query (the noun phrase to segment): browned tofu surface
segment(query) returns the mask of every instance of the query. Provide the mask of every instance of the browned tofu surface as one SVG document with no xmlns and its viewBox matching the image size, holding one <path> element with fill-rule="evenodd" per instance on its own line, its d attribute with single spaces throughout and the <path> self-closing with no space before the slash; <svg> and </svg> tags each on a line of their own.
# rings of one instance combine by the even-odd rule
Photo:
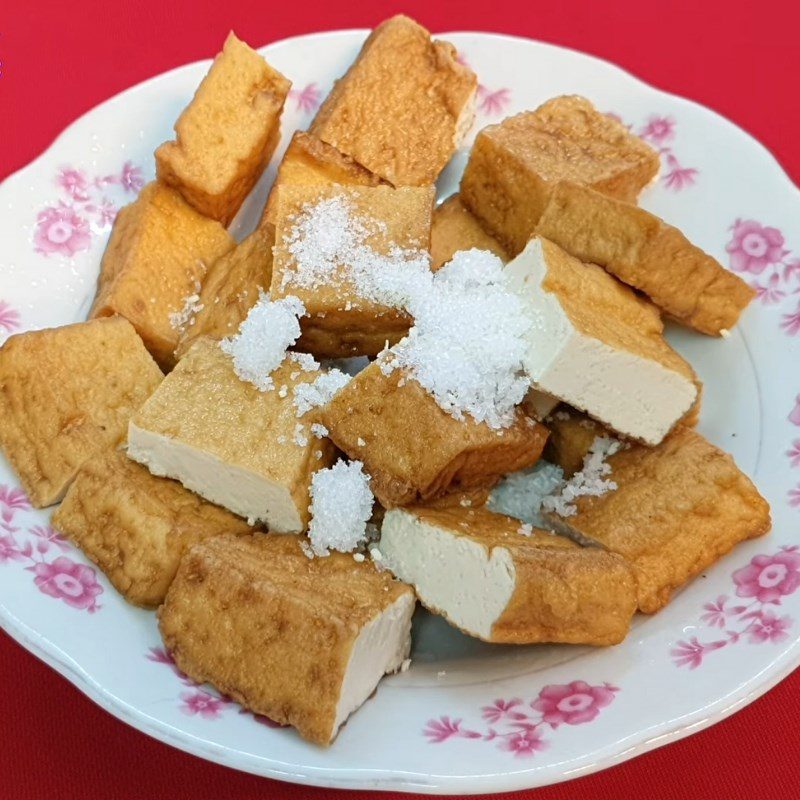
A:
<svg viewBox="0 0 800 800">
<path fill-rule="evenodd" d="M 176 139 L 162 144 L 155 152 L 158 180 L 175 187 L 193 207 L 206 216 L 228 225 L 264 170 L 280 138 L 280 117 L 291 83 L 246 44 L 230 33 L 192 99 L 175 124 Z"/>
<path fill-rule="evenodd" d="M 492 486 L 502 475 L 531 465 L 538 460 L 547 436 L 547 430 L 519 411 L 512 427 L 498 431 L 470 420 L 458 421 L 441 409 L 421 385 L 397 370 L 386 376 L 376 361 L 361 372 L 318 412 L 334 443 L 351 458 L 361 460 L 370 476 L 373 493 L 385 507 L 401 506 L 456 491 L 471 491 Z"/>
<path fill-rule="evenodd" d="M 658 153 L 618 122 L 597 111 L 589 101 L 579 96 L 565 96 L 551 99 L 534 111 L 522 113 L 483 129 L 477 137 L 461 182 L 461 200 L 503 244 L 511 256 L 518 254 L 530 238 L 546 205 L 552 188 L 558 181 L 567 180 L 591 187 L 607 195 L 634 203 L 638 194 L 657 174 L 660 163 Z"/>
<path fill-rule="evenodd" d="M 91 318 L 119 315 L 130 321 L 155 359 L 163 368 L 168 369 L 176 362 L 174 354 L 181 332 L 180 319 L 188 298 L 197 293 L 208 266 L 232 249 L 236 243 L 220 224 L 197 213 L 173 189 L 154 182 L 147 185 L 134 203 L 122 210 L 116 221 L 102 261 L 97 295 L 90 313 Z"/>
<path fill-rule="evenodd" d="M 26 492 L 36 507 L 48 506 L 60 500 L 82 464 L 97 452 L 116 445 L 124 439 L 129 419 L 161 382 L 163 375 L 130 324 L 122 318 L 115 317 L 11 336 L 0 349 L 0 446 L 18 475 Z"/>
<path fill-rule="evenodd" d="M 108 577 L 113 585 L 129 602 L 146 607 L 156 607 L 162 602 L 177 569 L 182 554 L 190 546 L 209 537 L 226 533 L 247 533 L 251 530 L 245 521 L 187 491 L 178 482 L 153 476 L 146 468 L 128 459 L 122 451 L 107 449 L 84 464 L 52 518 L 52 525 L 79 547 Z"/>
<path fill-rule="evenodd" d="M 433 183 L 459 144 L 472 122 L 477 78 L 469 68 L 458 63 L 455 48 L 447 42 L 431 40 L 430 33 L 408 17 L 396 16 L 380 24 L 367 39 L 356 60 L 343 77 L 337 80 L 310 127 L 310 132 L 395 186 L 407 185 L 421 186 Z"/>
</svg>

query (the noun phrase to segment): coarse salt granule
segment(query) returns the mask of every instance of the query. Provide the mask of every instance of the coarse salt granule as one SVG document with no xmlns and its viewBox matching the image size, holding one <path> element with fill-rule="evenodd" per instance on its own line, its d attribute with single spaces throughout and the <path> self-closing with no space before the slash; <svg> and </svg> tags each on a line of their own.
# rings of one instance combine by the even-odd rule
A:
<svg viewBox="0 0 800 800">
<path fill-rule="evenodd" d="M 297 446 L 304 447 L 308 445 L 308 438 L 306 434 L 306 429 L 302 423 L 297 423 L 294 430 L 293 437 L 293 441 Z"/>
<path fill-rule="evenodd" d="M 313 423 L 310 427 L 311 433 L 317 438 L 325 438 L 329 433 L 328 429 L 323 425 L 319 423 Z"/>
<path fill-rule="evenodd" d="M 181 309 L 169 314 L 169 318 L 170 326 L 176 331 L 183 331 L 188 324 L 203 307 L 203 304 L 199 303 L 201 286 L 200 281 L 195 281 L 192 293 L 184 299 L 184 303 Z"/>
<path fill-rule="evenodd" d="M 302 371 L 312 372 L 320 368 L 320 364 L 316 360 L 312 354 L 297 352 L 289 353 L 289 359 L 298 364 Z"/>
<path fill-rule="evenodd" d="M 351 377 L 337 369 L 332 369 L 317 376 L 314 381 L 300 383 L 295 386 L 293 392 L 293 401 L 298 418 L 309 411 L 314 408 L 327 404 L 339 390 L 349 383 Z"/>
<path fill-rule="evenodd" d="M 240 379 L 250 382 L 262 392 L 275 388 L 270 374 L 283 362 L 288 347 L 296 342 L 300 335 L 300 326 L 298 318 L 306 313 L 303 303 L 296 297 L 290 296 L 274 301 L 262 292 L 240 327 L 237 334 L 220 341 L 220 348 L 232 357 L 234 370 Z"/>
<path fill-rule="evenodd" d="M 533 532 L 533 526 L 529 523 L 524 523 L 519 526 L 518 531 L 519 534 L 526 537 L 530 537 Z"/>
<path fill-rule="evenodd" d="M 331 467 L 317 471 L 312 477 L 310 492 L 311 498 L 310 512 L 311 518 L 308 534 L 314 553 L 319 556 L 329 555 L 330 550 L 352 552 L 367 539 L 367 523 L 372 514 L 374 498 L 369 486 L 369 477 L 363 470 L 363 464 L 359 461 L 346 462 L 340 459 Z"/>
<path fill-rule="evenodd" d="M 612 470 L 606 459 L 620 450 L 624 446 L 620 441 L 607 436 L 597 436 L 583 460 L 583 467 L 549 496 L 542 500 L 542 509 L 547 512 L 551 512 L 563 517 L 571 516 L 577 513 L 577 507 L 573 502 L 578 498 L 584 496 L 600 496 L 618 488 L 616 482 L 607 478 Z"/>
<path fill-rule="evenodd" d="M 490 510 L 513 517 L 538 528 L 545 528 L 547 524 L 540 514 L 543 499 L 564 485 L 563 471 L 560 467 L 540 459 L 533 467 L 506 475 L 503 479 L 492 491 L 486 504 Z"/>
</svg>

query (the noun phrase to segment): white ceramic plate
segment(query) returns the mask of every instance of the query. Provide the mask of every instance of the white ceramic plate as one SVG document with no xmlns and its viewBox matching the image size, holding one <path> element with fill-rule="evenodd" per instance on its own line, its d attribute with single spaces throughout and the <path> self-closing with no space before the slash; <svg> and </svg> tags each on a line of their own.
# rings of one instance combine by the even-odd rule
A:
<svg viewBox="0 0 800 800">
<path fill-rule="evenodd" d="M 800 194 L 767 151 L 735 126 L 699 105 L 657 91 L 607 63 L 582 54 L 522 39 L 478 33 L 446 34 L 482 80 L 477 128 L 561 93 L 581 93 L 662 150 L 662 178 L 643 198 L 644 205 L 680 227 L 696 242 L 758 287 L 760 295 L 728 341 L 674 331 L 671 339 L 694 364 L 706 386 L 700 431 L 732 454 L 771 502 L 775 523 L 772 535 L 737 548 L 653 618 L 638 617 L 626 643 L 608 650 L 563 646 L 493 647 L 465 638 L 434 617 L 417 619 L 413 668 L 388 679 L 325 751 L 305 743 L 291 730 L 276 728 L 179 675 L 161 648 L 154 615 L 128 606 L 86 560 L 48 527 L 48 513 L 30 509 L 12 471 L 0 460 L 0 622 L 8 632 L 117 717 L 163 741 L 210 760 L 266 776 L 324 786 L 450 793 L 505 791 L 547 784 L 600 769 L 710 725 L 759 696 L 800 663 L 800 549 L 795 545 L 800 517 Z M 44 155 L 0 186 L 0 341 L 14 331 L 64 324 L 85 318 L 113 215 L 153 174 L 152 150 L 171 135 L 171 126 L 208 67 L 207 61 L 180 68 L 139 85 L 98 107 L 67 129 Z M 294 38 L 263 48 L 266 58 L 295 82 L 285 115 L 283 147 L 294 129 L 307 125 L 321 97 L 356 54 L 365 32 L 348 31 Z M 239 234 L 254 223 L 272 177 L 271 168 L 234 225 Z M 453 191 L 467 157 L 462 151 L 441 177 L 441 197 Z"/>
</svg>

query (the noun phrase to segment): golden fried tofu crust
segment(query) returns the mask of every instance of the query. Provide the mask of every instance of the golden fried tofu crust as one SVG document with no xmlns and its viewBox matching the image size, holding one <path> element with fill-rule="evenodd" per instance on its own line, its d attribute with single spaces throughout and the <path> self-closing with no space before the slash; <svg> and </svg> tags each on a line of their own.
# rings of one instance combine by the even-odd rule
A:
<svg viewBox="0 0 800 800">
<path fill-rule="evenodd" d="M 543 454 L 543 458 L 561 467 L 566 478 L 570 477 L 582 468 L 584 459 L 596 437 L 615 436 L 611 431 L 598 422 L 581 413 L 562 405 L 544 421 L 550 433 Z"/>
<path fill-rule="evenodd" d="M 0 349 L 0 447 L 17 473 L 34 507 L 45 507 L 59 501 L 83 463 L 97 452 L 116 445 L 125 438 L 129 418 L 158 386 L 163 376 L 130 324 L 119 316 L 52 329 L 23 333 L 10 337 Z"/>
<path fill-rule="evenodd" d="M 175 354 L 178 358 L 182 357 L 197 339 L 204 336 L 215 339 L 221 339 L 236 333 L 252 307 L 258 300 L 261 292 L 269 290 L 272 271 L 272 249 L 274 241 L 274 231 L 268 224 L 258 228 L 231 251 L 213 263 L 203 279 L 195 314 L 186 323 Z"/>
<path fill-rule="evenodd" d="M 334 443 L 351 458 L 361 460 L 370 476 L 373 493 L 385 507 L 401 506 L 433 498 L 455 491 L 470 491 L 491 487 L 504 474 L 532 465 L 541 454 L 547 435 L 546 429 L 519 411 L 513 424 L 508 428 L 498 431 L 468 419 L 459 421 L 442 410 L 422 386 L 398 369 L 385 376 L 378 362 L 374 362 L 355 377 L 318 413 Z"/>
<path fill-rule="evenodd" d="M 146 607 L 156 607 L 161 603 L 176 572 L 182 554 L 190 546 L 206 538 L 227 533 L 249 533 L 251 529 L 244 520 L 203 500 L 174 481 L 153 476 L 146 468 L 128 459 L 122 451 L 108 449 L 96 455 L 84 464 L 52 518 L 52 525 L 81 549 L 107 576 L 116 589 L 131 603 Z"/>
<path fill-rule="evenodd" d="M 353 217 L 363 222 L 370 232 L 366 242 L 375 252 L 386 255 L 394 248 L 427 253 L 430 246 L 430 232 L 434 198 L 434 187 L 427 187 L 349 186 L 292 185 L 281 187 L 278 194 L 273 269 L 270 293 L 273 299 L 293 295 L 303 301 L 308 315 L 300 319 L 303 336 L 297 346 L 320 357 L 339 357 L 357 355 L 377 355 L 388 341 L 394 344 L 407 333 L 412 319 L 405 311 L 376 303 L 358 295 L 351 281 L 344 274 L 332 278 L 331 282 L 308 287 L 292 282 L 291 277 L 298 267 L 288 245 L 292 239 L 297 216 L 307 207 L 326 199 L 342 196 L 349 205 Z M 350 265 L 342 264 L 342 272 Z"/>
<path fill-rule="evenodd" d="M 493 236 L 486 232 L 477 218 L 463 205 L 458 194 L 455 194 L 436 207 L 433 213 L 431 233 L 431 249 L 432 269 L 437 270 L 451 259 L 456 252 L 475 248 L 492 252 L 506 263 L 510 258 L 502 246 Z"/>
<path fill-rule="evenodd" d="M 375 186 L 387 183 L 379 177 L 333 147 L 312 134 L 304 131 L 296 131 L 293 136 L 280 164 L 263 213 L 262 220 L 274 225 L 276 221 L 277 199 L 278 189 L 283 186 L 294 185 L 324 185 L 329 184 Z"/>
<path fill-rule="evenodd" d="M 510 555 L 515 569 L 515 588 L 505 608 L 492 625 L 491 634 L 486 640 L 497 643 L 525 644 L 547 642 L 600 645 L 617 644 L 626 637 L 636 606 L 636 583 L 632 570 L 622 557 L 595 547 L 580 547 L 565 537 L 536 528 L 526 534 L 520 533 L 521 521 L 481 508 L 436 508 L 413 506 L 399 512 L 411 514 L 422 523 L 481 544 L 490 555 L 496 548 L 504 548 Z M 431 611 L 447 616 L 447 609 L 429 607 Z"/>
<path fill-rule="evenodd" d="M 460 143 L 473 120 L 477 78 L 471 70 L 457 61 L 455 48 L 447 42 L 432 40 L 429 31 L 401 14 L 383 22 L 369 36 L 354 63 L 343 77 L 337 81 L 313 121 L 310 132 L 395 186 L 422 186 L 433 183 Z"/>
<path fill-rule="evenodd" d="M 582 497 L 577 500 L 577 514 L 563 518 L 549 514 L 549 520 L 561 531 L 599 543 L 628 560 L 637 575 L 639 610 L 651 614 L 665 606 L 676 589 L 707 568 L 741 541 L 765 534 L 771 527 L 769 507 L 749 478 L 739 471 L 731 457 L 711 444 L 692 429 L 680 426 L 654 448 L 632 445 L 606 459 L 612 470 L 609 476 L 619 487 L 599 497 Z"/>
<path fill-rule="evenodd" d="M 162 144 L 155 152 L 158 179 L 176 188 L 190 205 L 202 214 L 228 225 L 264 170 L 280 138 L 280 117 L 291 83 L 246 44 L 230 33 L 192 99 L 175 124 L 176 139 Z"/>
<path fill-rule="evenodd" d="M 598 264 L 622 281 L 647 295 L 654 303 L 680 322 L 703 333 L 718 335 L 734 326 L 743 310 L 755 295 L 754 290 L 738 276 L 725 269 L 713 258 L 691 243 L 679 230 L 652 214 L 632 204 L 612 198 L 573 183 L 561 182 L 552 190 L 548 204 L 536 227 L 536 232 L 554 242 L 581 260 Z"/>
<path fill-rule="evenodd" d="M 552 188 L 558 181 L 569 180 L 622 200 L 634 202 L 638 194 L 655 176 L 659 169 L 659 156 L 649 145 L 629 132 L 621 123 L 597 111 L 589 101 L 579 96 L 565 96 L 551 99 L 534 111 L 522 113 L 483 129 L 477 137 L 461 182 L 461 200 L 503 244 L 511 256 L 517 255 L 525 246 L 546 206 Z"/>
<path fill-rule="evenodd" d="M 220 224 L 197 213 L 173 190 L 154 181 L 143 189 L 136 201 L 121 211 L 116 220 L 102 261 L 97 295 L 90 313 L 91 319 L 119 314 L 130 321 L 157 362 L 165 369 L 173 367 L 181 330 L 180 318 L 189 297 L 198 291 L 207 266 L 231 250 L 236 243 Z"/>
<path fill-rule="evenodd" d="M 352 647 L 361 629 L 392 604 L 412 594 L 410 588 L 377 571 L 370 562 L 356 563 L 350 554 L 332 553 L 328 557 L 309 559 L 301 549 L 299 537 L 256 534 L 250 537 L 215 537 L 195 546 L 185 555 L 159 614 L 159 626 L 164 642 L 181 670 L 199 683 L 208 682 L 249 709 L 280 723 L 294 726 L 304 739 L 327 746 L 335 734 L 337 706 Z"/>
</svg>

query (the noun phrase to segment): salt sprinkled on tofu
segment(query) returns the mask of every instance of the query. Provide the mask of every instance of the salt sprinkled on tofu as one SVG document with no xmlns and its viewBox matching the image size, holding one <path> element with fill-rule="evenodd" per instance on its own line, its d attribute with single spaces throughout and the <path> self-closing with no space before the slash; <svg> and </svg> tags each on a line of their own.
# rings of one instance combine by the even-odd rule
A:
<svg viewBox="0 0 800 800">
<path fill-rule="evenodd" d="M 622 449 L 623 445 L 620 441 L 606 436 L 598 436 L 594 440 L 584 459 L 582 469 L 577 472 L 556 491 L 542 501 L 542 510 L 555 513 L 562 517 L 572 516 L 577 513 L 577 507 L 573 502 L 578 498 L 584 496 L 600 496 L 618 488 L 616 482 L 607 478 L 612 469 L 605 459 Z"/>
<path fill-rule="evenodd" d="M 293 441 L 297 446 L 304 447 L 308 445 L 308 438 L 305 432 L 305 429 L 302 423 L 298 423 L 295 427 L 293 435 Z"/>
<path fill-rule="evenodd" d="M 296 342 L 300 335 L 300 326 L 298 318 L 306 313 L 303 303 L 296 297 L 291 296 L 273 301 L 262 291 L 258 301 L 251 309 L 236 335 L 223 339 L 220 343 L 221 349 L 232 357 L 234 370 L 240 379 L 250 382 L 261 391 L 272 390 L 274 386 L 271 374 L 283 361 L 288 347 Z"/>
<path fill-rule="evenodd" d="M 204 306 L 199 303 L 201 286 L 200 282 L 196 280 L 194 284 L 194 289 L 193 293 L 185 298 L 183 307 L 179 310 L 169 314 L 169 322 L 172 329 L 178 331 L 183 331 L 187 325 Z"/>
<path fill-rule="evenodd" d="M 487 506 L 490 510 L 513 517 L 538 528 L 548 527 L 540 512 L 543 499 L 564 485 L 563 471 L 560 467 L 540 459 L 533 467 L 509 474 L 493 489 L 487 502 Z"/>
<path fill-rule="evenodd" d="M 289 359 L 298 364 L 303 372 L 312 372 L 320 368 L 320 364 L 316 360 L 313 355 L 307 353 L 293 352 L 288 355 Z"/>
<path fill-rule="evenodd" d="M 329 433 L 328 429 L 323 425 L 319 423 L 313 423 L 310 428 L 312 434 L 317 438 L 325 438 Z"/>
<path fill-rule="evenodd" d="M 521 535 L 526 537 L 530 537 L 533 532 L 533 526 L 529 523 L 522 523 L 519 527 L 517 532 Z"/>
<path fill-rule="evenodd" d="M 365 356 L 355 356 L 346 358 L 324 359 L 320 362 L 322 367 L 329 370 L 337 369 L 353 377 L 370 365 L 370 359 Z"/>
<path fill-rule="evenodd" d="M 296 410 L 296 414 L 299 418 L 312 409 L 327 404 L 339 390 L 345 386 L 351 380 L 350 376 L 337 369 L 333 369 L 317 376 L 314 381 L 299 383 L 293 389 L 294 396 L 293 401 Z"/>
<path fill-rule="evenodd" d="M 367 537 L 367 523 L 372 514 L 374 498 L 369 486 L 369 477 L 363 470 L 363 464 L 359 461 L 346 462 L 340 459 L 330 468 L 320 470 L 313 474 L 310 488 L 311 502 L 310 508 L 311 518 L 308 534 L 314 553 L 319 556 L 328 556 L 331 549 L 341 552 L 353 552 Z"/>
</svg>

